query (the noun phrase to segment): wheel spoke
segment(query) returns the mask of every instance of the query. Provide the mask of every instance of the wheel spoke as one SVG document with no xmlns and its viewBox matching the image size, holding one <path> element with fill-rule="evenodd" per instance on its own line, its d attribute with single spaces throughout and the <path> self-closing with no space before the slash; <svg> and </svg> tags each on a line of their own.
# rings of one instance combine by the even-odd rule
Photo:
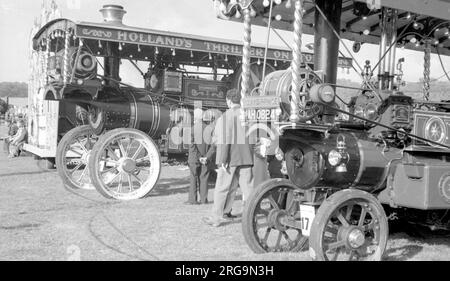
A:
<svg viewBox="0 0 450 281">
<path fill-rule="evenodd" d="M 363 226 L 363 222 L 364 223 L 367 212 L 365 208 L 363 206 L 361 212 L 360 217 L 358 222 L 358 226 L 360 227 Z"/>
<path fill-rule="evenodd" d="M 83 170 L 83 171 L 78 180 L 78 182 L 82 182 L 81 181 L 84 177 L 88 167 L 86 164 L 85 167 Z"/>
<path fill-rule="evenodd" d="M 130 174 L 136 179 L 137 179 L 138 182 L 141 187 L 143 182 L 142 181 L 136 174 L 132 173 Z"/>
<path fill-rule="evenodd" d="M 352 204 L 350 205 L 348 205 L 347 208 L 346 216 L 345 217 L 347 221 L 350 221 L 351 215 L 353 210 L 353 206 L 355 205 Z"/>
<path fill-rule="evenodd" d="M 117 170 L 117 167 L 114 167 L 110 168 L 106 170 L 104 170 L 100 172 L 101 174 L 102 175 L 106 173 L 110 172 L 114 170 Z"/>
<path fill-rule="evenodd" d="M 348 227 L 349 225 L 348 221 L 345 219 L 340 211 L 337 211 L 337 217 L 339 221 L 340 221 L 343 226 Z"/>
<path fill-rule="evenodd" d="M 265 235 L 262 241 L 260 241 L 267 245 L 267 241 L 269 236 L 272 229 L 273 228 L 267 228 L 266 231 Z"/>
<path fill-rule="evenodd" d="M 127 145 L 126 152 L 126 156 L 128 156 L 128 152 L 129 153 L 132 146 L 132 142 L 135 140 L 131 137 L 129 139 L 128 147 Z"/>
<path fill-rule="evenodd" d="M 109 147 L 108 145 L 107 150 L 112 158 L 113 158 L 114 161 L 118 161 L 119 159 L 119 158 L 115 152 L 114 152 L 110 146 Z"/>
<path fill-rule="evenodd" d="M 136 159 L 142 150 L 143 148 L 143 146 L 140 142 L 139 145 L 138 149 L 137 149 L 132 157 L 133 160 L 137 160 Z"/>
<path fill-rule="evenodd" d="M 77 138 L 76 141 L 80 146 L 85 153 L 88 153 L 87 149 L 85 147 Z"/>
<path fill-rule="evenodd" d="M 348 261 L 351 261 L 355 255 L 355 250 L 351 250 L 349 256 Z"/>
<path fill-rule="evenodd" d="M 118 193 L 122 193 L 122 184 L 123 186 L 122 181 L 123 177 L 122 173 L 119 173 L 120 177 L 119 178 L 118 188 L 117 186 Z"/>
<path fill-rule="evenodd" d="M 286 231 L 282 231 L 283 235 L 285 239 L 290 245 L 294 243 L 294 241 L 290 239 L 290 238 Z"/>
<path fill-rule="evenodd" d="M 282 236 L 282 232 L 280 230 L 279 232 L 275 246 L 275 248 L 276 250 L 280 248 L 280 245 Z"/>
<path fill-rule="evenodd" d="M 332 242 L 334 243 L 329 243 L 329 244 L 325 246 L 326 250 L 330 250 L 339 248 L 345 246 L 345 241 L 343 240 L 339 240 L 341 241 Z"/>
<path fill-rule="evenodd" d="M 133 184 L 132 179 L 130 174 L 127 174 L 127 177 L 129 186 L 130 192 L 133 191 Z"/>
<path fill-rule="evenodd" d="M 272 206 L 273 206 L 274 209 L 279 210 L 279 207 L 272 196 L 273 195 L 269 195 L 267 198 Z"/>
<path fill-rule="evenodd" d="M 72 174 L 81 167 L 84 163 L 81 161 L 76 165 L 76 167 L 71 170 L 70 171 L 71 175 Z"/>
<path fill-rule="evenodd" d="M 122 157 L 127 157 L 126 151 L 124 147 L 122 142 L 120 141 L 122 140 L 117 140 L 118 145 L 121 153 L 122 155 Z"/>
<path fill-rule="evenodd" d="M 75 150 L 71 147 L 70 148 L 67 152 L 69 152 L 69 151 L 74 153 L 75 154 L 79 155 L 81 157 L 83 154 Z"/>
<path fill-rule="evenodd" d="M 106 181 L 105 182 L 106 185 L 108 185 L 112 183 L 121 173 L 120 172 L 116 174 L 112 177 Z"/>
<path fill-rule="evenodd" d="M 149 155 L 148 155 L 146 156 L 145 156 L 141 158 L 135 160 L 136 162 L 140 162 L 146 160 L 150 161 Z"/>
</svg>

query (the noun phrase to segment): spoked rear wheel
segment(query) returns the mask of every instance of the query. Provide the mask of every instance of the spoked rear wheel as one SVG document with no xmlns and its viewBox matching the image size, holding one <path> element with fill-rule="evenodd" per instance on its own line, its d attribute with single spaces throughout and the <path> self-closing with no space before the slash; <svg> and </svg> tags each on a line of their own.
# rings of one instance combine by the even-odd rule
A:
<svg viewBox="0 0 450 281">
<path fill-rule="evenodd" d="M 254 191 L 250 197 L 242 217 L 242 227 L 245 239 L 250 248 L 256 253 L 275 252 L 283 252 L 298 251 L 302 250 L 307 242 L 307 238 L 302 235 L 300 228 L 292 227 L 292 223 L 285 223 L 294 221 L 298 215 L 299 205 L 295 192 L 296 188 L 290 181 L 283 179 L 271 179 L 260 184 Z"/>
<path fill-rule="evenodd" d="M 318 211 L 311 227 L 310 244 L 310 254 L 313 259 L 318 260 L 328 260 L 332 261 L 343 260 L 381 260 L 383 254 L 386 247 L 388 234 L 388 224 L 386 215 L 382 206 L 375 197 L 368 193 L 360 190 L 350 189 L 346 189 L 335 193 L 323 202 Z"/>
<path fill-rule="evenodd" d="M 82 125 L 74 128 L 65 134 L 59 143 L 57 149 L 56 157 L 55 161 L 58 173 L 65 185 L 67 187 L 75 189 L 95 189 L 91 183 L 88 168 L 88 161 L 92 148 L 97 140 L 97 136 L 94 134 L 89 125 Z"/>
<path fill-rule="evenodd" d="M 123 200 L 131 200 L 141 198 L 147 196 L 156 185 L 160 175 L 161 167 L 160 155 L 156 145 L 148 135 L 139 130 L 128 128 L 120 128 L 108 132 L 101 137 L 96 144 L 93 149 L 89 167 L 92 181 L 96 189 L 105 197 Z"/>
</svg>

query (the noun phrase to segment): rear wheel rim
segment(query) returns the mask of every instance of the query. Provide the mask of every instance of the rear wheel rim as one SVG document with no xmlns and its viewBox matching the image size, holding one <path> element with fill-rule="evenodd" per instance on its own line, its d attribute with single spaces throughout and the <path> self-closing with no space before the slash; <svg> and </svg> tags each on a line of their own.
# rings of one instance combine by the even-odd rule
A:
<svg viewBox="0 0 450 281">
<path fill-rule="evenodd" d="M 300 229 L 289 227 L 282 223 L 283 220 L 289 218 L 293 218 L 298 210 L 298 207 L 293 199 L 293 189 L 288 187 L 278 187 L 270 190 L 262 195 L 258 201 L 255 208 L 252 222 L 253 226 L 253 234 L 261 248 L 262 248 L 267 252 L 288 252 L 298 248 L 298 247 L 306 242 L 307 238 L 303 236 Z"/>
<path fill-rule="evenodd" d="M 107 194 L 114 198 L 124 200 L 129 200 L 144 197 L 154 186 L 159 176 L 160 168 L 159 154 L 154 143 L 150 140 L 142 136 L 134 134 L 121 134 L 114 137 L 103 145 L 99 154 L 98 169 L 97 178 L 100 180 L 102 188 Z"/>
</svg>

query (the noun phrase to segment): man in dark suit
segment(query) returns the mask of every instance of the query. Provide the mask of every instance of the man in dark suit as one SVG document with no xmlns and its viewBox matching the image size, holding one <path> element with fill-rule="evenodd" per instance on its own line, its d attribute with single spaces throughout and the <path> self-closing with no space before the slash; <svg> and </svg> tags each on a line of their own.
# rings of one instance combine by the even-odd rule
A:
<svg viewBox="0 0 450 281">
<path fill-rule="evenodd" d="M 184 204 L 198 204 L 197 199 L 197 190 L 199 190 L 201 204 L 208 204 L 207 194 L 208 196 L 208 183 L 211 171 L 214 167 L 214 160 L 215 150 L 212 144 L 211 133 L 208 133 L 207 126 L 207 122 L 211 121 L 208 115 L 203 115 L 202 109 L 196 109 L 194 112 L 194 129 L 192 133 L 191 143 L 189 149 L 188 164 L 191 172 L 190 179 L 190 183 L 188 199 Z"/>
<path fill-rule="evenodd" d="M 216 163 L 218 167 L 217 179 L 214 194 L 214 201 L 211 217 L 205 217 L 204 220 L 207 224 L 217 227 L 224 221 L 224 217 L 230 218 L 233 204 L 235 197 L 236 190 L 240 185 L 243 195 L 243 202 L 247 199 L 252 191 L 253 187 L 253 175 L 252 171 L 253 161 L 253 145 L 251 145 L 245 128 L 242 124 L 240 117 L 240 102 L 241 98 L 240 93 L 234 89 L 228 91 L 226 97 L 227 104 L 229 108 L 217 121 L 214 131 L 214 141 L 216 145 Z"/>
</svg>

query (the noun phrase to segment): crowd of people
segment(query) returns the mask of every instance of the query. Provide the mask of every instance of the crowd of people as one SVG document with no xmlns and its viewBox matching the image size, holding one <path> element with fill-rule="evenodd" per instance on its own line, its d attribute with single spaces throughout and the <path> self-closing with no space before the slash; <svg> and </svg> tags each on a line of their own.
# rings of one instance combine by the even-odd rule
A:
<svg viewBox="0 0 450 281">
<path fill-rule="evenodd" d="M 197 127 L 203 133 L 199 142 L 193 135 L 189 150 L 188 164 L 190 169 L 190 183 L 187 204 L 208 204 L 208 183 L 215 169 L 217 176 L 215 184 L 211 214 L 203 218 L 204 222 L 210 226 L 217 227 L 230 220 L 236 218 L 232 211 L 238 187 L 242 192 L 242 207 L 244 207 L 254 188 L 269 177 L 276 178 L 285 177 L 281 171 L 281 155 L 277 153 L 278 143 L 274 140 L 267 146 L 261 143 L 261 139 L 251 139 L 252 135 L 247 132 L 248 128 L 243 125 L 240 117 L 241 111 L 240 106 L 241 96 L 237 90 L 233 89 L 227 92 L 226 99 L 228 110 L 212 124 L 211 115 L 194 113 L 194 133 Z M 262 148 L 267 149 L 263 155 L 256 152 Z"/>
</svg>

